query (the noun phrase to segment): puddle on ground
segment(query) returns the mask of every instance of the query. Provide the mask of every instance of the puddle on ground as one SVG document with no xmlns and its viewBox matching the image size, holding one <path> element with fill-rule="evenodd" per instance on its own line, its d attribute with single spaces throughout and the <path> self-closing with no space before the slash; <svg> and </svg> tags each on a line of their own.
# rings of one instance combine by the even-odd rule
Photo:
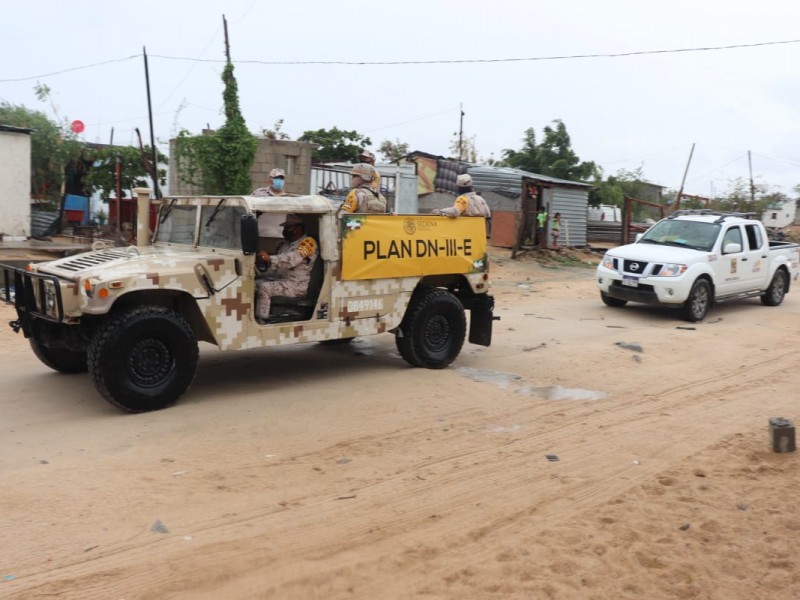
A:
<svg viewBox="0 0 800 600">
<path fill-rule="evenodd" d="M 529 383 L 521 376 L 515 374 L 474 368 L 463 367 L 458 369 L 461 374 L 474 381 L 494 384 L 503 389 L 510 389 L 519 394 L 555 401 L 566 400 L 599 400 L 606 397 L 607 393 L 598 391 L 575 388 L 567 388 L 560 386 L 537 386 L 525 385 Z"/>
</svg>

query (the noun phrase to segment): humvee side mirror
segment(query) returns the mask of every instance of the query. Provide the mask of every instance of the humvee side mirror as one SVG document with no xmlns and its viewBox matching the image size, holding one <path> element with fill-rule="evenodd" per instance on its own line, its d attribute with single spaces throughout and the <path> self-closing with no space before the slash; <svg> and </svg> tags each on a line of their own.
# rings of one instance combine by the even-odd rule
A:
<svg viewBox="0 0 800 600">
<path fill-rule="evenodd" d="M 250 214 L 246 214 L 241 217 L 241 223 L 240 234 L 242 251 L 246 255 L 253 254 L 258 251 L 259 236 L 257 216 Z"/>
</svg>

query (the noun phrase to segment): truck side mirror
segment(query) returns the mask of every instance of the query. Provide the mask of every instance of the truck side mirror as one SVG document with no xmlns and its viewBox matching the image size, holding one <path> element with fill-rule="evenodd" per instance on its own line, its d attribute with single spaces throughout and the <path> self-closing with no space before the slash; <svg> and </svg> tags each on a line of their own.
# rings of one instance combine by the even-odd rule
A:
<svg viewBox="0 0 800 600">
<path fill-rule="evenodd" d="M 259 237 L 258 222 L 256 216 L 251 214 L 246 214 L 241 217 L 240 237 L 242 250 L 245 255 L 253 254 L 258 251 Z"/>
<path fill-rule="evenodd" d="M 738 253 L 742 251 L 742 247 L 741 244 L 735 243 L 728 243 L 724 245 L 723 254 L 727 254 Z"/>
</svg>

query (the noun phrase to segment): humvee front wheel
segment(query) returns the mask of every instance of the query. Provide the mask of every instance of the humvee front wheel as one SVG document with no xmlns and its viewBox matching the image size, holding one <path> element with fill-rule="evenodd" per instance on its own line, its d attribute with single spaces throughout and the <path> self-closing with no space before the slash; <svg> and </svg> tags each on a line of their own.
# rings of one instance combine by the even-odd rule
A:
<svg viewBox="0 0 800 600">
<path fill-rule="evenodd" d="M 65 348 L 54 348 L 43 345 L 37 340 L 34 335 L 28 339 L 32 349 L 37 358 L 44 364 L 55 371 L 65 374 L 71 374 L 87 372 L 87 356 L 86 352 L 76 351 L 69 350 Z"/>
<path fill-rule="evenodd" d="M 88 361 L 89 371 L 99 392 L 111 403 L 128 412 L 136 413 L 161 409 L 172 405 L 191 383 L 195 376 L 198 360 L 198 346 L 196 338 L 188 323 L 175 311 L 161 306 L 141 306 L 112 315 L 97 332 L 88 349 Z"/>
<path fill-rule="evenodd" d="M 435 369 L 445 368 L 455 360 L 462 348 L 466 331 L 466 319 L 461 302 L 451 293 L 442 289 L 432 289 L 422 292 L 416 293 L 410 302 L 396 337 L 396 344 L 401 357 L 413 366 Z"/>
</svg>

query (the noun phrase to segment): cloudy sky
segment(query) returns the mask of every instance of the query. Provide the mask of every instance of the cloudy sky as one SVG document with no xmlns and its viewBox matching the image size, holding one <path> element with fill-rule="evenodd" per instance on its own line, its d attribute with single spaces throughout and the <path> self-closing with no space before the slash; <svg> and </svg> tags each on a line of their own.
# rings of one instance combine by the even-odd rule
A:
<svg viewBox="0 0 800 600">
<path fill-rule="evenodd" d="M 465 135 L 474 137 L 480 158 L 500 158 L 505 148 L 519 149 L 525 129 L 533 127 L 541 140 L 542 128 L 556 119 L 564 120 L 579 158 L 597 162 L 607 174 L 642 167 L 646 179 L 673 189 L 679 188 L 693 143 L 695 147 L 685 184 L 686 193 L 708 196 L 724 193 L 736 178 L 749 178 L 748 150 L 755 181 L 794 196 L 792 188 L 800 183 L 800 26 L 800 3 L 796 0 L 672 0 L 668 2 L 637 0 L 504 0 L 309 1 L 280 2 L 249 0 L 139 0 L 135 2 L 32 0 L 6 3 L 0 30 L 0 100 L 44 111 L 52 117 L 85 122 L 84 140 L 109 143 L 135 143 L 137 126 L 149 142 L 142 48 L 148 53 L 156 138 L 161 147 L 182 128 L 197 134 L 203 127 L 222 125 L 223 13 L 226 17 L 243 113 L 254 134 L 284 119 L 283 130 L 294 138 L 307 130 L 337 127 L 370 136 L 374 150 L 385 139 L 409 143 L 410 149 L 445 155 L 459 126 L 459 106 L 463 104 Z M 52 103 L 38 102 L 33 90 L 38 81 L 52 88 Z"/>
</svg>

